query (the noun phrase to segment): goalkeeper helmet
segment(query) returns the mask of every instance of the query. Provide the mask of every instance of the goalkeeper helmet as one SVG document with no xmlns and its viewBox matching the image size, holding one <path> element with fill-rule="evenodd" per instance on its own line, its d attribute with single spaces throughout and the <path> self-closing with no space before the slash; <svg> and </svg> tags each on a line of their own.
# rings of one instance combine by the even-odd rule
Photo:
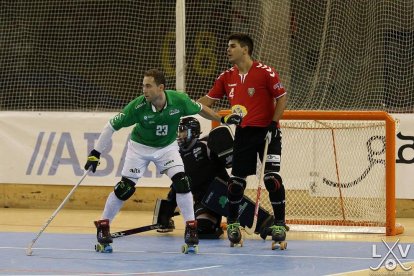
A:
<svg viewBox="0 0 414 276">
<path fill-rule="evenodd" d="M 200 124 L 198 120 L 196 118 L 192 117 L 184 117 L 186 118 L 182 118 L 179 124 L 178 131 L 178 136 L 177 141 L 180 148 L 189 148 L 194 140 L 198 138 L 199 138 L 201 133 L 200 130 Z"/>
</svg>

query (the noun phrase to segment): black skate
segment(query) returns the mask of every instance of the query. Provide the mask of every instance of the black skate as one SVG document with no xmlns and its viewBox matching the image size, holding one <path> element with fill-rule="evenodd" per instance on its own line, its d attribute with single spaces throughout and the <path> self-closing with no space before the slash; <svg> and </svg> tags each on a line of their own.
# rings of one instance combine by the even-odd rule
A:
<svg viewBox="0 0 414 276">
<path fill-rule="evenodd" d="M 242 235 L 240 229 L 240 223 L 236 222 L 235 222 L 227 225 L 227 235 L 230 242 L 230 247 L 233 247 L 238 246 L 242 247 L 243 245 Z"/>
<path fill-rule="evenodd" d="M 102 220 L 94 221 L 94 223 L 97 229 L 97 238 L 98 244 L 95 245 L 95 248 L 96 252 L 107 253 L 112 253 L 113 250 L 111 245 L 109 244 L 113 242 L 113 240 L 110 233 L 109 219 L 106 219 Z"/>
<path fill-rule="evenodd" d="M 184 235 L 185 243 L 182 247 L 182 253 L 189 254 L 187 253 L 192 253 L 197 254 L 198 252 L 198 246 L 199 240 L 197 230 L 197 222 L 198 221 L 195 220 L 191 221 L 187 221 L 186 224 L 185 233 Z"/>
<path fill-rule="evenodd" d="M 275 225 L 273 222 L 271 225 L 263 226 L 265 227 L 260 228 L 260 237 L 265 241 L 267 236 L 272 236 L 272 231 L 273 227 L 277 225 L 278 226 L 283 226 L 285 228 L 285 232 L 289 231 L 290 230 L 289 226 L 283 223 L 279 223 Z"/>
<path fill-rule="evenodd" d="M 169 219 L 168 225 L 164 225 L 160 224 L 160 226 L 156 231 L 160 233 L 164 233 L 173 232 L 173 231 L 175 228 L 175 224 L 173 220 L 171 219 Z"/>
<path fill-rule="evenodd" d="M 286 237 L 286 231 L 288 230 L 284 225 L 278 226 L 279 225 L 274 225 L 268 228 L 271 230 L 272 241 L 273 240 L 271 249 L 273 250 L 277 249 L 284 250 L 287 248 L 287 242 L 285 241 Z"/>
</svg>

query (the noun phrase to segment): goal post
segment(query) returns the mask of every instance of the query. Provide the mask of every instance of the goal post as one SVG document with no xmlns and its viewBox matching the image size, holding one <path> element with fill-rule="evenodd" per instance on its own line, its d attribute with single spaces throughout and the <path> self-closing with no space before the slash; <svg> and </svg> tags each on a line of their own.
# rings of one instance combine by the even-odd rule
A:
<svg viewBox="0 0 414 276">
<path fill-rule="evenodd" d="M 389 236 L 401 234 L 404 230 L 403 226 L 396 224 L 395 185 L 395 158 L 396 122 L 388 113 L 380 111 L 300 111 L 286 110 L 280 122 L 282 133 L 282 152 L 281 173 L 286 191 L 286 220 L 293 230 L 314 231 L 383 233 Z M 257 176 L 249 176 L 245 195 L 254 200 L 255 191 L 258 181 Z M 273 212 L 265 191 L 260 204 L 268 211 Z M 220 115 L 227 115 L 231 110 L 221 110 Z M 213 127 L 218 125 L 214 122 Z"/>
</svg>

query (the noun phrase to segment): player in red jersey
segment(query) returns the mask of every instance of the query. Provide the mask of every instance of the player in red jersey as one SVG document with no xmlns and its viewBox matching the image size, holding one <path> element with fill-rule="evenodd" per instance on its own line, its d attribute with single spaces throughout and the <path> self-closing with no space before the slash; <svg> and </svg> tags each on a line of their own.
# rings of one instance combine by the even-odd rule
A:
<svg viewBox="0 0 414 276">
<path fill-rule="evenodd" d="M 230 243 L 239 243 L 242 237 L 240 232 L 238 219 L 239 215 L 239 206 L 244 194 L 247 176 L 256 174 L 257 154 L 262 161 L 266 137 L 270 137 L 267 154 L 267 161 L 265 165 L 264 183 L 269 195 L 275 218 L 274 225 L 268 228 L 261 235 L 263 239 L 270 234 L 274 241 L 285 241 L 287 227 L 285 223 L 285 191 L 280 173 L 281 149 L 281 133 L 279 123 L 286 106 L 287 99 L 285 89 L 281 83 L 278 74 L 273 68 L 252 59 L 253 41 L 250 36 L 240 33 L 229 35 L 227 53 L 229 61 L 234 66 L 220 74 L 208 94 L 198 100 L 203 104 L 210 107 L 224 96 L 228 98 L 233 113 L 243 116 L 242 124 L 236 128 L 235 138 L 233 148 L 233 159 L 232 174 L 228 185 L 229 215 L 227 219 L 228 225 L 227 232 Z"/>
</svg>

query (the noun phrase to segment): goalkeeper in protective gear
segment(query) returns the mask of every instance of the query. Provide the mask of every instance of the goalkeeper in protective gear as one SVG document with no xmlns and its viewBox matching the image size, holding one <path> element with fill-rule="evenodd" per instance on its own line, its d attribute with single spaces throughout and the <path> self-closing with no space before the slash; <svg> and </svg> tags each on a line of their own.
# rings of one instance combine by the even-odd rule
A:
<svg viewBox="0 0 414 276">
<path fill-rule="evenodd" d="M 226 196 L 227 185 L 225 183 L 230 179 L 226 168 L 231 168 L 233 140 L 233 135 L 229 127 L 225 126 L 218 127 L 214 129 L 206 136 L 200 139 L 200 123 L 195 117 L 186 117 L 181 120 L 178 130 L 178 144 L 180 148 L 180 153 L 184 163 L 186 173 L 191 180 L 191 190 L 194 196 L 194 209 L 198 227 L 198 234 L 200 239 L 218 239 L 223 233 L 221 222 L 222 216 L 227 216 L 227 204 L 220 203 L 220 199 Z M 172 188 L 169 193 L 166 200 L 161 200 L 159 210 L 155 215 L 157 219 L 156 221 L 164 227 L 157 232 L 171 232 L 174 228 L 174 223 L 172 219 L 176 206 L 174 189 Z M 257 232 L 273 224 L 274 217 L 262 208 L 260 208 Z M 249 225 L 255 205 L 245 197 L 243 200 L 247 205 L 244 212 L 240 215 L 240 222 L 242 226 Z"/>
<path fill-rule="evenodd" d="M 122 177 L 108 196 L 101 219 L 96 222 L 98 243 L 102 244 L 103 252 L 111 252 L 112 250 L 105 251 L 106 246 L 113 241 L 110 237 L 109 225 L 127 200 L 135 193 L 135 186 L 137 182 L 143 175 L 148 165 L 152 160 L 160 172 L 167 175 L 173 182 L 173 187 L 176 192 L 176 203 L 180 210 L 187 228 L 193 232 L 197 226 L 194 215 L 193 200 L 190 188 L 190 180 L 184 172 L 184 167 L 176 140 L 178 127 L 181 117 L 195 114 L 199 114 L 203 117 L 210 120 L 221 121 L 222 117 L 209 108 L 192 100 L 184 93 L 171 90 L 165 90 L 165 79 L 164 74 L 156 69 L 145 71 L 143 82 L 143 94 L 130 102 L 123 110 L 111 119 L 104 128 L 94 148 L 91 152 L 85 165 L 86 170 L 91 169 L 94 173 L 99 163 L 100 155 L 108 145 L 114 132 L 122 128 L 129 127 L 135 125 L 132 131 L 125 157 L 125 162 L 121 173 Z"/>
<path fill-rule="evenodd" d="M 263 233 L 265 235 L 269 234 L 276 240 L 284 239 L 287 228 L 285 224 L 285 189 L 280 175 L 281 149 L 282 138 L 279 123 L 286 106 L 287 100 L 286 91 L 279 79 L 277 72 L 271 67 L 252 59 L 253 47 L 253 41 L 251 37 L 242 33 L 236 33 L 229 36 L 227 54 L 229 60 L 234 66 L 220 74 L 207 95 L 199 99 L 199 102 L 211 108 L 215 102 L 226 96 L 233 112 L 242 116 L 243 121 L 236 129 L 233 151 L 233 165 L 228 187 L 229 214 L 228 219 L 228 236 L 231 242 L 241 238 L 238 221 L 240 204 L 246 187 L 246 177 L 256 173 L 257 155 L 262 161 L 265 145 L 265 137 L 270 138 L 267 154 L 267 159 L 263 179 L 268 192 L 275 218 L 275 222 L 270 231 Z"/>
<path fill-rule="evenodd" d="M 198 235 L 200 239 L 212 239 L 219 238 L 223 233 L 221 226 L 221 221 L 222 215 L 214 212 L 203 205 L 201 202 L 208 189 L 211 182 L 217 177 L 226 180 L 229 178 L 224 162 L 226 161 L 219 158 L 216 153 L 212 152 L 209 148 L 207 144 L 206 138 L 200 139 L 201 130 L 199 121 L 194 117 L 186 117 L 181 119 L 178 129 L 178 136 L 177 140 L 184 165 L 186 173 L 191 180 L 191 189 L 194 200 L 194 210 L 198 228 Z M 174 213 L 176 192 L 173 186 L 172 186 L 166 200 L 161 201 L 162 206 L 158 215 L 159 222 L 163 227 L 157 232 L 167 232 L 172 231 L 174 223 L 171 218 Z"/>
</svg>

